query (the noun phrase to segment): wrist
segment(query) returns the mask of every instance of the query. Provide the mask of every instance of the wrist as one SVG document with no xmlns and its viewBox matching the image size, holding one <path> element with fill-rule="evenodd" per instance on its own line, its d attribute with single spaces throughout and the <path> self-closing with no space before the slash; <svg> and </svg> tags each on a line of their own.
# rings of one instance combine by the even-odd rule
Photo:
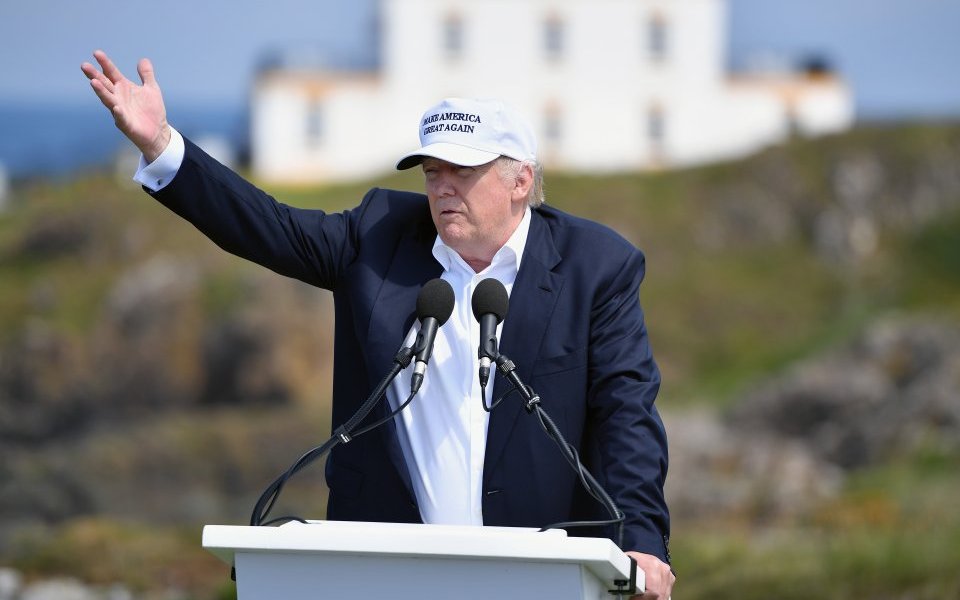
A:
<svg viewBox="0 0 960 600">
<path fill-rule="evenodd" d="M 171 138 L 171 129 L 167 122 L 164 121 L 155 139 L 147 146 L 140 149 L 147 164 L 151 163 L 157 159 L 169 145 Z"/>
</svg>

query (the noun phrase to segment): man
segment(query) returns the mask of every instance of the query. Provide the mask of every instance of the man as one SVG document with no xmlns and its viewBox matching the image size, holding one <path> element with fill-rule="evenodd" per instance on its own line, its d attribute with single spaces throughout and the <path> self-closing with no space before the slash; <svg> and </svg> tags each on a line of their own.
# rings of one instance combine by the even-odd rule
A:
<svg viewBox="0 0 960 600">
<path fill-rule="evenodd" d="M 492 276 L 502 282 L 510 293 L 509 314 L 499 334 L 501 352 L 517 363 L 519 376 L 541 395 L 544 408 L 626 516 L 623 544 L 646 574 L 647 598 L 669 598 L 674 579 L 668 564 L 669 516 L 662 493 L 667 464 L 666 435 L 654 405 L 660 378 L 649 348 L 638 292 L 644 271 L 643 255 L 611 230 L 542 205 L 542 185 L 534 136 L 526 123 L 501 102 L 449 99 L 426 111 L 420 126 L 421 147 L 400 159 L 397 169 L 422 166 L 427 195 L 372 189 L 357 208 L 336 215 L 284 206 L 209 157 L 168 125 L 162 97 L 149 60 L 139 61 L 140 87 L 127 80 L 102 51 L 93 53 L 102 70 L 87 62 L 80 67 L 119 128 L 144 154 L 136 178 L 159 201 L 195 225 L 221 247 L 281 273 L 333 291 L 336 305 L 333 423 L 345 422 L 386 371 L 398 346 L 415 328 L 414 301 L 422 285 L 438 276 L 452 284 L 456 300 L 454 313 L 440 331 L 418 400 L 385 426 L 333 450 L 327 465 L 329 519 L 538 527 L 564 521 L 605 518 L 600 506 L 580 489 L 579 480 L 534 418 L 524 414 L 519 401 L 506 401 L 488 414 L 481 405 L 475 365 L 480 332 L 469 308 L 472 291 L 481 280 Z M 406 376 L 394 381 L 387 398 L 394 407 L 406 397 Z M 485 400 L 501 397 L 510 387 L 497 377 Z M 613 530 L 586 532 L 610 536 Z"/>
</svg>

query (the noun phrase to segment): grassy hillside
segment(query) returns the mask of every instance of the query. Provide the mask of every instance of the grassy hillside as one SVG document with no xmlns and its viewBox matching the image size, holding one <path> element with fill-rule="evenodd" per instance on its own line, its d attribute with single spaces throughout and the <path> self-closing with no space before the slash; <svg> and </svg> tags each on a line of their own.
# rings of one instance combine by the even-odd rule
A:
<svg viewBox="0 0 960 600">
<path fill-rule="evenodd" d="M 226 255 L 143 193 L 102 173 L 69 181 L 19 186 L 10 209 L 0 216 L 0 433 L 0 561 L 33 575 L 71 574 L 91 582 L 123 581 L 136 590 L 174 588 L 199 599 L 231 594 L 220 566 L 198 549 L 200 523 L 244 523 L 262 485 L 328 432 L 332 306 L 328 295 Z M 802 358 L 833 348 L 882 315 L 912 312 L 960 322 L 960 126 L 914 126 L 860 130 L 834 138 L 792 142 L 740 162 L 653 174 L 547 174 L 548 203 L 609 225 L 645 251 L 648 270 L 641 297 L 664 382 L 660 405 L 664 411 L 733 407 L 748 389 Z M 676 522 L 674 554 L 686 598 L 894 597 L 937 598 L 959 595 L 960 521 L 951 503 L 960 490 L 957 454 L 937 448 L 854 474 L 834 501 L 797 521 L 764 523 L 752 516 L 728 522 Z M 355 185 L 314 188 L 270 188 L 280 200 L 300 206 L 339 211 L 354 205 L 370 185 L 419 190 L 423 185 L 414 171 Z M 324 509 L 321 469 L 311 469 L 287 492 L 277 512 L 320 516 Z"/>
</svg>

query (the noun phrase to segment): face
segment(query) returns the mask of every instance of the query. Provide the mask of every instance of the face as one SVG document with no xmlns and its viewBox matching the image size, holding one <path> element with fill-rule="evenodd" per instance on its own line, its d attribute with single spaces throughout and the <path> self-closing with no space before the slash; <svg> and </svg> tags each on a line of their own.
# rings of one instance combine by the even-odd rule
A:
<svg viewBox="0 0 960 600">
<path fill-rule="evenodd" d="M 501 176 L 495 162 L 476 167 L 463 167 L 434 158 L 425 158 L 422 164 L 426 190 L 432 217 L 442 241 L 457 252 L 465 261 L 476 269 L 488 265 L 497 251 L 505 244 L 523 217 L 526 201 L 522 178 L 506 180 Z"/>
</svg>

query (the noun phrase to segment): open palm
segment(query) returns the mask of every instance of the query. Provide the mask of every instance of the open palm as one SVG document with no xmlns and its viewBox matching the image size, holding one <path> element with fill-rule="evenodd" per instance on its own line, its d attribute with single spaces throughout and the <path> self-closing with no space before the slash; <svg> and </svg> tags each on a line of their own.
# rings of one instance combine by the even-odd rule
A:
<svg viewBox="0 0 960 600">
<path fill-rule="evenodd" d="M 151 62 L 147 59 L 140 59 L 137 69 L 143 85 L 138 85 L 126 78 L 103 51 L 98 50 L 93 53 L 102 71 L 87 61 L 81 65 L 81 69 L 88 78 L 94 91 L 103 104 L 110 110 L 116 125 L 141 151 L 148 162 L 152 162 L 164 149 L 169 141 L 170 133 L 161 91 L 156 80 Z"/>
</svg>

